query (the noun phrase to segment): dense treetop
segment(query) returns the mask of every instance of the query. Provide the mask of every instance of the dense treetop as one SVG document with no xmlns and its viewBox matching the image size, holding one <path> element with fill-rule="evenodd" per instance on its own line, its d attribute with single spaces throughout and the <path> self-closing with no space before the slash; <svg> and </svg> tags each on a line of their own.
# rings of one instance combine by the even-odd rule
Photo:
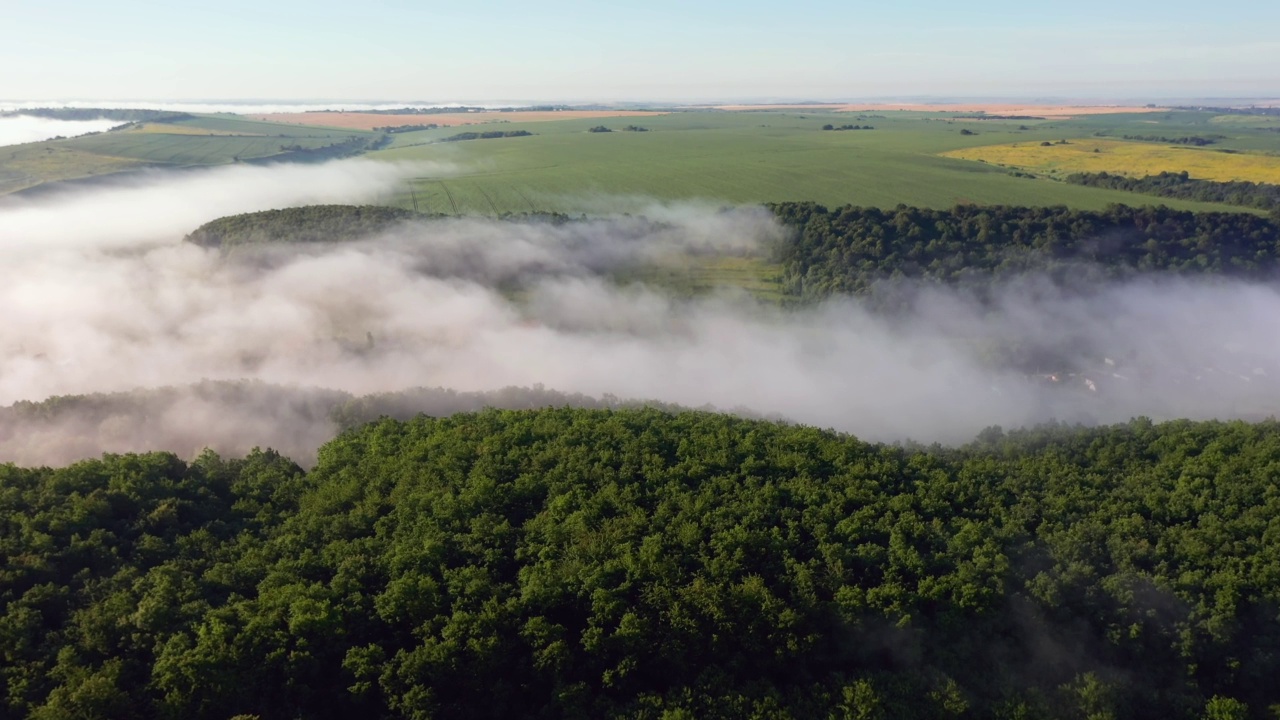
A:
<svg viewBox="0 0 1280 720">
<path fill-rule="evenodd" d="M 957 206 L 947 211 L 903 206 L 892 209 L 846 206 L 830 209 L 812 202 L 786 202 L 767 205 L 777 219 L 794 231 L 770 251 L 783 266 L 783 291 L 793 298 L 811 300 L 838 294 L 868 294 L 888 280 L 916 280 L 981 289 L 1014 275 L 1040 273 L 1074 282 L 1121 277 L 1135 273 L 1214 274 L 1253 279 L 1273 277 L 1280 266 L 1280 220 L 1247 213 L 1190 212 L 1161 207 L 1110 206 L 1105 211 L 1085 211 L 1056 207 Z M 374 206 L 319 205 L 230 216 L 207 223 L 187 236 L 188 240 L 204 246 L 221 247 L 272 242 L 315 242 L 361 239 L 408 220 L 438 218 L 392 207 Z M 1085 184 L 1114 183 L 1173 188 L 1167 192 L 1207 192 L 1220 201 L 1271 199 L 1273 186 L 1244 183 L 1204 183 L 1177 175 L 1161 175 L 1138 181 L 1107 176 L 1072 179 Z M 506 215 L 502 221 L 573 223 L 575 218 L 557 214 Z"/>
<path fill-rule="evenodd" d="M 491 130 L 489 131 L 470 131 L 458 133 L 441 139 L 440 142 L 451 142 L 484 139 L 498 139 L 503 138 L 531 136 L 535 134 L 526 130 L 511 130 L 507 131 L 497 130 Z"/>
<path fill-rule="evenodd" d="M 1137 178 L 1106 173 L 1077 173 L 1067 176 L 1066 181 L 1070 183 L 1112 189 L 1124 190 L 1163 197 L 1230 204 L 1267 210 L 1280 209 L 1280 185 L 1247 181 L 1221 182 L 1191 178 L 1186 171 L 1175 173 L 1166 171 L 1159 174 Z"/>
<path fill-rule="evenodd" d="M 266 243 L 298 243 L 327 242 L 358 239 L 390 229 L 408 220 L 423 217 L 417 213 L 400 208 L 369 205 L 312 205 L 308 206 L 248 213 L 224 217 L 202 225 L 187 236 L 186 240 L 203 246 L 229 248 L 233 246 Z"/>
<path fill-rule="evenodd" d="M 1074 210 L 1063 207 L 958 206 L 946 211 L 901 206 L 887 209 L 846 206 L 832 209 L 810 202 L 793 202 L 768 205 L 780 221 L 796 230 L 791 239 L 775 249 L 784 267 L 785 290 L 796 297 L 819 298 L 837 294 L 865 294 L 882 280 L 904 278 L 982 288 L 996 278 L 1031 272 L 1080 276 L 1083 265 L 1093 274 L 1112 278 L 1138 272 L 1209 273 L 1251 278 L 1272 277 L 1280 260 L 1280 224 L 1254 214 L 1177 211 L 1166 207 L 1134 207 L 1114 205 L 1100 212 Z"/>
<path fill-rule="evenodd" d="M 1280 424 L 1145 422 L 1091 429 L 1052 426 L 1009 434 L 993 429 L 958 449 L 886 447 L 815 429 L 699 412 L 560 410 L 488 412 L 367 424 L 327 444 L 310 474 L 270 451 L 229 460 L 207 453 L 189 464 L 167 454 L 111 456 L 55 470 L 0 467 L 0 712 L 13 717 L 529 717 L 918 718 L 963 717 L 1132 718 L 1265 717 L 1280 703 L 1280 667 Z"/>
</svg>

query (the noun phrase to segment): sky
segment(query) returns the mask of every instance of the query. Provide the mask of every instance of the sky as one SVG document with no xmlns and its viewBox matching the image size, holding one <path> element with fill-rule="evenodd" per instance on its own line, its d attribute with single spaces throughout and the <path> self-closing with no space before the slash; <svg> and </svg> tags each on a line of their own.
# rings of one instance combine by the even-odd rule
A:
<svg viewBox="0 0 1280 720">
<path fill-rule="evenodd" d="M 385 0 L 356 3 L 327 0 L 220 0 L 211 4 L 155 0 L 0 0 L 0 100 L 150 99 L 331 99 L 445 102 L 540 101 L 679 101 L 895 98 L 1137 99 L 1280 96 L 1280 3 L 1224 0 L 1208 5 L 1180 0 L 1085 0 L 1053 4 L 1003 0 L 919 0 L 911 2 L 711 0 L 590 3 L 564 0 L 488 0 L 479 3 Z"/>
</svg>

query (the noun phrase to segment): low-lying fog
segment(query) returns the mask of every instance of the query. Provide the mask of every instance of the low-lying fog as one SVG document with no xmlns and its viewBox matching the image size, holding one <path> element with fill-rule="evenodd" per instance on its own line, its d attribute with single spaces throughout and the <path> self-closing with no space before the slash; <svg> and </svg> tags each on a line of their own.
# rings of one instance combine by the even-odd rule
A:
<svg viewBox="0 0 1280 720">
<path fill-rule="evenodd" d="M 44 141 L 57 137 L 73 137 L 94 132 L 102 132 L 126 124 L 120 121 L 105 119 L 81 120 L 62 120 L 23 115 L 0 116 L 0 146 L 5 146 Z"/>
<path fill-rule="evenodd" d="M 1272 285 L 1145 278 L 1104 287 L 1090 297 L 1065 297 L 1035 280 L 1004 288 L 987 307 L 945 290 L 920 289 L 913 311 L 888 318 L 864 310 L 855 299 L 839 299 L 805 310 L 779 310 L 733 292 L 682 301 L 640 286 L 616 287 L 600 275 L 611 268 L 709 250 L 743 254 L 777 239 L 783 231 L 763 210 L 656 205 L 647 213 L 658 225 L 626 218 L 560 225 L 455 219 L 408 226 L 379 238 L 353 243 L 222 253 L 180 241 L 201 222 L 230 213 L 311 202 L 360 201 L 391 192 L 409 176 L 441 171 L 344 160 L 320 166 L 233 168 L 159 177 L 126 188 L 100 189 L 0 207 L 0 404 L 74 394 L 242 378 L 366 394 L 426 385 L 473 391 L 539 384 L 568 392 L 750 410 L 854 433 L 866 439 L 964 442 L 988 425 L 1018 426 L 1049 420 L 1113 422 L 1144 414 L 1155 418 L 1255 417 L 1273 414 L 1280 393 L 1280 295 Z M 201 412 L 170 411 L 166 420 L 187 444 L 194 433 L 214 448 L 228 446 L 220 434 L 260 428 L 262 446 L 300 432 L 251 403 L 219 405 L 217 423 Z M 992 348 L 1015 346 L 1059 358 L 1034 372 L 991 363 Z M 0 428 L 0 461 L 18 458 L 22 427 Z M 141 449 L 193 450 L 158 436 L 130 439 Z M 27 450 L 22 463 L 43 461 Z"/>
</svg>

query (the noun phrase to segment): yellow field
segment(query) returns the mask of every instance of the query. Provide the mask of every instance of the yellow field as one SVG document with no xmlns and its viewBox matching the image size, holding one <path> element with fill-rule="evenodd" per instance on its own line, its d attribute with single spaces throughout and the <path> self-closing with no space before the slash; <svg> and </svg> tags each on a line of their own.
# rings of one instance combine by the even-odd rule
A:
<svg viewBox="0 0 1280 720">
<path fill-rule="evenodd" d="M 214 130 L 191 126 L 187 126 L 165 123 L 145 123 L 127 129 L 121 132 L 132 133 L 211 136 L 215 135 L 222 136 L 261 136 L 261 133 L 249 133 Z"/>
<path fill-rule="evenodd" d="M 1178 146 L 1084 138 L 1068 140 L 1069 144 L 1045 146 L 1033 142 L 968 148 L 942 153 L 943 156 L 968 160 L 980 160 L 991 164 L 1061 177 L 1074 172 L 1105 172 L 1138 177 L 1157 174 L 1163 171 L 1177 172 L 1186 171 L 1193 178 L 1218 181 L 1247 180 L 1257 182 L 1280 184 L 1280 157 L 1255 154 L 1218 152 L 1213 150 Z"/>
</svg>

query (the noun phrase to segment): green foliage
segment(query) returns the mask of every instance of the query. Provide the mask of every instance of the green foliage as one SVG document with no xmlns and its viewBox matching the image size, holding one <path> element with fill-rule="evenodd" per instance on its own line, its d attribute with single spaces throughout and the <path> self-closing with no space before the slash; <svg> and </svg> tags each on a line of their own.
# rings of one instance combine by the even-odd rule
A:
<svg viewBox="0 0 1280 720">
<path fill-rule="evenodd" d="M 458 133 L 441 139 L 440 142 L 451 142 L 484 139 L 492 139 L 531 136 L 535 134 L 526 130 L 510 130 L 506 131 L 496 130 L 491 131 L 469 132 Z"/>
<path fill-rule="evenodd" d="M 255 564 L 246 554 L 295 507 L 301 472 L 294 464 L 272 452 L 256 452 L 241 460 L 225 460 L 208 452 L 189 465 L 168 454 L 110 456 L 57 470 L 23 470 L 0 464 L 0 542 L 6 562 L 0 572 L 0 684 L 5 716 L 38 718 L 156 716 L 161 704 L 158 695 L 148 694 L 147 683 L 161 647 L 179 637 L 213 607 L 224 604 L 232 594 L 254 592 L 245 575 Z"/>
<path fill-rule="evenodd" d="M 1206 137 L 1198 136 L 1169 137 L 1153 135 L 1134 135 L 1126 134 L 1121 137 L 1126 140 L 1163 143 L 1168 144 L 1189 145 L 1199 147 L 1213 144 L 1223 136 Z M 1098 133 L 1099 136 L 1105 136 L 1105 133 Z"/>
<path fill-rule="evenodd" d="M 1220 182 L 1190 178 L 1186 171 L 1178 173 L 1164 172 L 1157 175 L 1136 178 L 1105 173 L 1076 173 L 1068 176 L 1065 181 L 1075 184 L 1141 193 L 1155 196 L 1221 203 L 1263 209 L 1280 209 L 1280 185 L 1246 181 Z"/>
<path fill-rule="evenodd" d="M 812 300 L 836 294 L 865 294 L 887 279 L 910 278 L 983 289 L 994 279 L 1032 272 L 1052 274 L 1062 281 L 1081 282 L 1088 280 L 1082 269 L 1111 278 L 1138 272 L 1208 273 L 1251 278 L 1270 277 L 1280 259 L 1280 225 L 1249 213 L 1195 213 L 1162 207 L 1111 206 L 1101 212 L 1071 210 L 1065 207 L 1035 208 L 958 206 L 946 212 L 901 206 L 893 210 L 847 206 L 830 210 L 814 203 L 777 203 L 769 206 L 780 221 L 796 229 L 791 239 L 776 249 L 784 268 L 784 287 L 790 294 Z"/>
<path fill-rule="evenodd" d="M 228 248 L 241 245 L 268 243 L 304 243 L 355 240 L 388 230 L 408 220 L 423 217 L 414 212 L 398 208 L 369 205 L 358 206 L 342 205 L 312 205 L 227 216 L 204 224 L 187 236 L 186 240 L 202 246 Z"/>
<path fill-rule="evenodd" d="M 111 456 L 58 470 L 0 467 L 0 713 L 35 717 L 825 717 L 1236 718 L 1278 703 L 1280 540 L 1271 530 L 1280 520 L 1280 423 L 1137 422 L 1100 429 L 1046 427 L 1006 434 L 993 428 L 969 447 L 920 449 L 885 447 L 814 429 L 699 412 L 561 410 L 488 412 L 367 425 L 331 441 L 309 475 L 269 451 L 230 461 L 208 453 L 188 465 L 166 454 Z"/>
</svg>

